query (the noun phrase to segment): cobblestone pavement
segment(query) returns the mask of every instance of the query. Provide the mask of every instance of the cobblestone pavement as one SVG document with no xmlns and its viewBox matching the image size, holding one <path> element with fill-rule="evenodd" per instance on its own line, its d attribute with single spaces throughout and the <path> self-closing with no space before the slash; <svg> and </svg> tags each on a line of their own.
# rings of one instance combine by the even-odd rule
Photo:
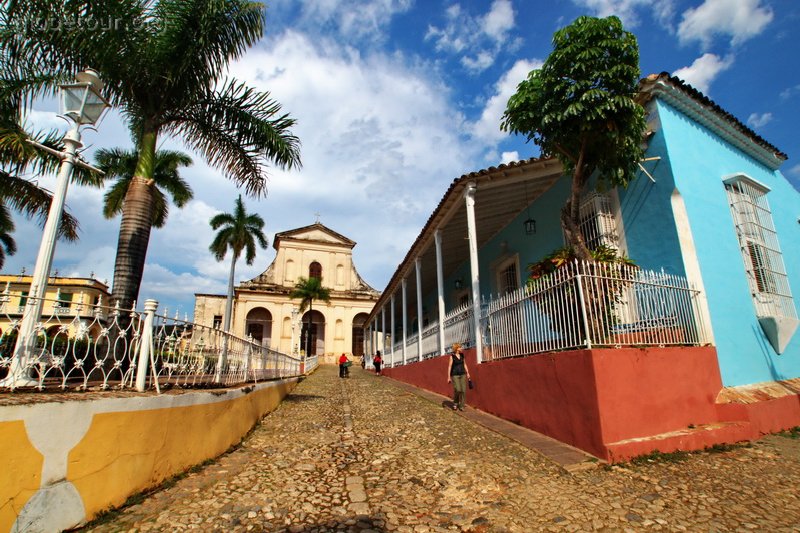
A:
<svg viewBox="0 0 800 533">
<path fill-rule="evenodd" d="M 724 452 L 692 454 L 679 463 L 660 460 L 569 473 L 516 442 L 473 423 L 450 410 L 399 388 L 391 379 L 376 377 L 356 368 L 348 381 L 337 378 L 335 366 L 324 366 L 297 386 L 293 393 L 253 431 L 238 449 L 124 510 L 111 521 L 95 526 L 91 531 L 256 531 L 321 532 L 326 531 L 419 533 L 449 531 L 496 532 L 558 531 L 747 531 L 800 531 L 800 440 L 777 436 Z"/>
</svg>

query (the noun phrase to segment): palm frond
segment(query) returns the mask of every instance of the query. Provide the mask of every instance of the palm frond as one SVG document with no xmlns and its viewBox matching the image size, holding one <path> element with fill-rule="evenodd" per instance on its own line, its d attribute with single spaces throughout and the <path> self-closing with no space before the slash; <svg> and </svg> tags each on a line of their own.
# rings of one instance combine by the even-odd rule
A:
<svg viewBox="0 0 800 533">
<path fill-rule="evenodd" d="M 290 133 L 290 128 L 297 122 L 286 114 L 279 115 L 282 106 L 270 98 L 269 93 L 262 93 L 232 79 L 217 90 L 210 90 L 205 96 L 186 108 L 167 113 L 164 118 L 164 130 L 183 138 L 188 145 L 197 150 L 214 166 L 220 169 L 239 186 L 243 186 L 248 194 L 256 197 L 266 192 L 265 168 L 270 161 L 279 167 L 289 169 L 300 166 L 299 139 Z"/>
<path fill-rule="evenodd" d="M 0 196 L 11 208 L 22 213 L 29 218 L 37 218 L 42 227 L 46 221 L 53 196 L 50 192 L 27 180 L 0 170 Z M 78 236 L 79 223 L 66 209 L 62 214 L 58 235 L 69 241 L 76 241 Z"/>
<path fill-rule="evenodd" d="M 247 0 L 230 0 L 210 2 L 206 0 L 162 0 L 156 5 L 155 13 L 161 24 L 161 29 L 152 44 L 152 64 L 167 68 L 160 81 L 164 84 L 165 101 L 169 107 L 179 106 L 196 97 L 195 91 L 205 88 L 223 72 L 231 61 L 237 59 L 263 36 L 265 17 L 264 5 Z"/>
</svg>

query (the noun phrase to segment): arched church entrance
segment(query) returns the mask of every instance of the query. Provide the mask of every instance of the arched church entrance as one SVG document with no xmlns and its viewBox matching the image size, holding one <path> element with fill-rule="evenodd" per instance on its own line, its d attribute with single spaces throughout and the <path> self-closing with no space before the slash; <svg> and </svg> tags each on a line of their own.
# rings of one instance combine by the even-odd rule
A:
<svg viewBox="0 0 800 533">
<path fill-rule="evenodd" d="M 359 313 L 354 317 L 352 325 L 352 354 L 355 356 L 363 356 L 365 351 L 364 344 L 365 337 L 364 336 L 364 326 L 368 317 L 368 313 Z"/>
<path fill-rule="evenodd" d="M 307 355 L 324 355 L 325 351 L 325 317 L 321 312 L 314 310 L 305 313 L 302 318 L 301 341 L 301 349 L 305 350 Z"/>
<path fill-rule="evenodd" d="M 249 311 L 246 317 L 246 324 L 245 333 L 264 346 L 271 347 L 272 320 L 271 314 L 266 308 L 258 307 Z"/>
</svg>

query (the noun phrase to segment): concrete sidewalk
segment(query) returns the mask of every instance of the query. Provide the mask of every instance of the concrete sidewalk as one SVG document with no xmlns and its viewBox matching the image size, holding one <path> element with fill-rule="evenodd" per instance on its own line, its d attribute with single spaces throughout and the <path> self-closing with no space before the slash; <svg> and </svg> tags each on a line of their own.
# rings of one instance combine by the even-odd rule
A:
<svg viewBox="0 0 800 533">
<path fill-rule="evenodd" d="M 464 411 L 456 413 L 467 419 L 515 441 L 526 447 L 535 451 L 570 472 L 596 467 L 600 464 L 600 460 L 581 450 L 537 432 L 518 425 L 485 412 L 467 406 Z M 396 380 L 392 380 L 397 387 L 415 394 L 432 402 L 448 408 L 452 407 L 452 399 Z M 391 379 L 386 376 L 380 379 Z"/>
</svg>

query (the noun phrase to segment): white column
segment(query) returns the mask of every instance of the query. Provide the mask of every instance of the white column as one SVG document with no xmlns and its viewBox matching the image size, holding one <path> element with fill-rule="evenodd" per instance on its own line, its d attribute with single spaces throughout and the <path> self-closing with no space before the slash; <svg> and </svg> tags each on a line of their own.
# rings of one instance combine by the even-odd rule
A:
<svg viewBox="0 0 800 533">
<path fill-rule="evenodd" d="M 407 279 L 403 277 L 402 284 L 402 329 L 403 327 L 402 336 L 402 361 L 405 366 L 406 362 L 406 355 L 407 333 Z"/>
<path fill-rule="evenodd" d="M 390 347 L 390 353 L 392 365 L 394 365 L 394 356 L 395 334 L 395 296 L 393 292 L 390 299 L 390 326 L 391 330 Z"/>
<path fill-rule="evenodd" d="M 417 312 L 418 331 L 417 342 L 417 351 L 419 360 L 422 360 L 422 342 L 423 320 L 423 314 L 421 278 L 421 258 L 417 257 L 415 260 L 416 282 Z"/>
<path fill-rule="evenodd" d="M 444 291 L 443 270 L 442 249 L 441 230 L 437 229 L 434 234 L 435 238 L 436 263 L 437 277 L 438 311 L 439 335 L 439 345 L 440 355 L 445 354 L 445 339 L 444 324 L 445 314 Z"/>
<path fill-rule="evenodd" d="M 476 227 L 475 214 L 475 197 L 476 187 L 474 183 L 469 185 L 465 191 L 465 199 L 467 215 L 469 244 L 470 266 L 471 281 L 473 305 L 473 319 L 474 325 L 475 343 L 477 355 L 477 362 L 481 363 L 483 359 L 483 353 L 482 338 L 480 328 L 480 293 L 479 274 L 478 251 Z"/>
<path fill-rule="evenodd" d="M 381 354 L 384 359 L 386 355 L 386 323 L 385 308 L 385 304 L 381 310 Z"/>
</svg>

